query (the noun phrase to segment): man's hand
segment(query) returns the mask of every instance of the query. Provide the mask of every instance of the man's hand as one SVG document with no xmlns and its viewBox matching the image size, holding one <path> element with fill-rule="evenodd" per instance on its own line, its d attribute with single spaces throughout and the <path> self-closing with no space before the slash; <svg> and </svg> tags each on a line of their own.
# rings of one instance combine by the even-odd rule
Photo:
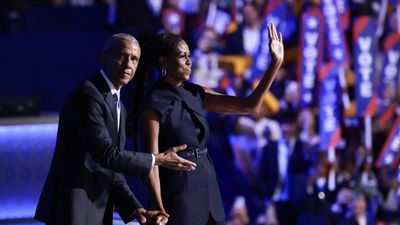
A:
<svg viewBox="0 0 400 225">
<path fill-rule="evenodd" d="M 155 154 L 155 165 L 163 166 L 164 167 L 169 169 L 180 170 L 190 171 L 195 170 L 196 164 L 190 161 L 186 160 L 182 158 L 177 155 L 177 152 L 184 150 L 188 146 L 184 145 L 183 145 L 171 148 L 164 152 L 163 153 Z"/>
<path fill-rule="evenodd" d="M 165 225 L 168 221 L 168 217 L 170 216 L 166 213 L 161 211 L 148 211 L 143 208 L 140 208 L 135 211 L 135 216 L 139 223 L 143 225 L 154 225 L 152 224 L 159 225 Z"/>
</svg>

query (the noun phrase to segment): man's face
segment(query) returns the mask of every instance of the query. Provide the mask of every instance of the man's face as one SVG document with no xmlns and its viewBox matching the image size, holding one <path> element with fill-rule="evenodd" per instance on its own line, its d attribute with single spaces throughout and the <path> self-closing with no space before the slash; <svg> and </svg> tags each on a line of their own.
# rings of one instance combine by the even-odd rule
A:
<svg viewBox="0 0 400 225">
<path fill-rule="evenodd" d="M 249 4 L 250 5 L 245 5 L 243 9 L 244 22 L 249 26 L 252 26 L 258 23 L 259 17 L 258 19 L 258 14 L 257 9 L 253 6 Z"/>
<path fill-rule="evenodd" d="M 139 62 L 140 54 L 140 48 L 138 43 L 136 42 L 124 39 L 120 39 L 115 41 L 110 49 L 102 55 L 102 67 L 104 71 L 117 90 L 121 89 L 125 85 L 133 78 Z"/>
<path fill-rule="evenodd" d="M 281 126 L 282 134 L 285 139 L 289 139 L 293 137 L 295 137 L 296 133 L 296 126 L 295 122 L 290 121 L 286 121 L 281 124 Z"/>
<path fill-rule="evenodd" d="M 216 46 L 217 37 L 216 33 L 211 30 L 206 30 L 201 36 L 198 42 L 198 47 L 201 51 L 206 53 L 212 51 Z"/>
</svg>

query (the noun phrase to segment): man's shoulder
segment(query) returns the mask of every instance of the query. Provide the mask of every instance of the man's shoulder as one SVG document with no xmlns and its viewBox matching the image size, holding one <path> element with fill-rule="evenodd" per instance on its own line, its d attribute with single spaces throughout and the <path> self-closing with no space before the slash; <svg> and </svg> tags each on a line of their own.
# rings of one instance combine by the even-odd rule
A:
<svg viewBox="0 0 400 225">
<path fill-rule="evenodd" d="M 85 99 L 92 99 L 99 100 L 99 101 L 103 99 L 102 96 L 103 96 L 101 88 L 96 83 L 96 81 L 91 78 L 81 83 L 73 89 L 69 96 L 69 101 L 76 102 L 78 99 L 79 103 Z"/>
<path fill-rule="evenodd" d="M 88 95 L 97 96 L 104 92 L 106 93 L 109 91 L 109 87 L 107 90 L 106 81 L 101 76 L 100 74 L 96 74 L 89 79 L 83 82 L 79 85 L 76 87 L 76 91 L 81 94 Z"/>
<path fill-rule="evenodd" d="M 93 83 L 89 80 L 87 80 L 76 86 L 74 90 L 72 91 L 71 96 L 82 96 L 86 95 L 91 96 L 96 96 L 100 94 L 100 93 Z"/>
</svg>

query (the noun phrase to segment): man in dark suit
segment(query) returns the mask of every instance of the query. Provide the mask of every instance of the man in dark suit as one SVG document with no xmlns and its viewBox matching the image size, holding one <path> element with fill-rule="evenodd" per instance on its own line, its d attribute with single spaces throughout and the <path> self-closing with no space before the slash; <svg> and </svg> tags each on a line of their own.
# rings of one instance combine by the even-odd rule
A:
<svg viewBox="0 0 400 225">
<path fill-rule="evenodd" d="M 249 56 L 253 56 L 257 53 L 260 43 L 261 24 L 261 20 L 259 15 L 257 6 L 252 1 L 243 5 L 243 23 L 239 25 L 238 29 L 234 32 L 229 34 L 226 39 L 226 45 L 222 53 L 225 54 L 244 54 Z"/>
<path fill-rule="evenodd" d="M 139 44 L 135 38 L 128 34 L 114 34 L 106 43 L 100 58 L 101 62 L 101 69 L 99 73 L 75 89 L 66 101 L 60 114 L 59 125 L 56 146 L 50 170 L 46 181 L 36 210 L 35 219 L 53 225 L 58 224 L 91 225 L 112 224 L 113 205 L 126 223 L 136 218 L 143 224 L 150 221 L 167 222 L 168 215 L 159 211 L 148 211 L 143 208 L 129 188 L 122 173 L 143 177 L 147 177 L 153 166 L 158 165 L 168 168 L 183 170 L 194 170 L 195 164 L 179 157 L 176 153 L 186 148 L 185 145 L 172 148 L 163 153 L 155 155 L 128 151 L 124 151 L 125 139 L 125 123 L 126 111 L 119 99 L 119 90 L 133 78 L 140 58 L 140 49 Z"/>
<path fill-rule="evenodd" d="M 282 133 L 282 137 L 278 140 L 269 142 L 263 150 L 260 163 L 260 171 L 259 171 L 261 186 L 264 196 L 269 204 L 267 205 L 275 207 L 276 215 L 280 225 L 296 225 L 297 213 L 296 207 L 300 204 L 299 200 L 305 192 L 305 186 L 308 175 L 308 171 L 311 166 L 311 160 L 306 149 L 306 144 L 298 137 L 299 129 L 297 122 L 297 118 L 295 113 L 284 113 L 280 118 L 280 125 Z"/>
</svg>

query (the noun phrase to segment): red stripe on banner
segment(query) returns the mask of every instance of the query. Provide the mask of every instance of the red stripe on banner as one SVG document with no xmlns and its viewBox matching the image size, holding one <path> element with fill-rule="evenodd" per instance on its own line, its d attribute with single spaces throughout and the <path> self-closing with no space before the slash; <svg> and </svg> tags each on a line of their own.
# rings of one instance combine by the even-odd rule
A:
<svg viewBox="0 0 400 225">
<path fill-rule="evenodd" d="M 384 144 L 382 149 L 381 149 L 378 157 L 375 163 L 375 167 L 378 168 L 380 168 L 382 165 L 380 163 L 382 160 L 383 155 L 384 157 L 385 151 L 385 150 L 389 144 L 389 143 L 393 136 L 396 130 L 398 125 L 400 122 L 400 117 L 398 117 L 396 121 L 392 127 L 388 136 Z"/>
<path fill-rule="evenodd" d="M 356 25 L 355 23 L 355 27 L 353 31 L 353 44 L 355 44 L 358 38 L 361 34 L 362 32 L 368 24 L 369 22 L 369 17 L 367 16 L 363 16 L 358 18 Z"/>
<path fill-rule="evenodd" d="M 308 11 L 307 11 L 309 15 L 318 16 L 320 20 L 319 22 L 319 26 L 325 26 L 324 21 L 324 17 L 322 11 L 317 7 L 313 7 Z"/>
<path fill-rule="evenodd" d="M 400 41 L 400 34 L 396 32 L 397 33 L 393 33 L 390 35 L 389 36 L 384 43 L 384 49 L 385 53 L 389 51 L 388 50 L 392 48 L 396 43 Z"/>
<path fill-rule="evenodd" d="M 319 78 L 319 79 L 321 82 L 326 79 L 326 78 L 334 65 L 335 65 L 334 62 L 331 61 L 325 65 L 320 69 Z"/>
<path fill-rule="evenodd" d="M 328 146 L 331 147 L 336 147 L 340 141 L 341 137 L 341 128 L 338 128 L 332 136 Z"/>
<path fill-rule="evenodd" d="M 343 29 L 347 29 L 349 27 L 350 21 L 350 11 L 348 10 L 346 10 L 344 14 L 341 16 L 340 20 L 341 26 Z"/>
<path fill-rule="evenodd" d="M 372 116 L 377 112 L 378 106 L 378 98 L 376 93 L 375 92 L 371 99 L 365 111 L 364 115 L 367 116 Z"/>
<path fill-rule="evenodd" d="M 236 0 L 232 0 L 231 5 L 230 13 L 231 17 L 231 21 L 236 21 L 236 16 L 237 18 L 236 11 L 237 13 L 236 7 L 237 3 L 236 5 Z"/>
<path fill-rule="evenodd" d="M 266 11 L 265 9 L 264 16 L 266 16 L 272 11 L 276 9 L 282 2 L 282 0 L 270 0 L 267 4 Z"/>
<path fill-rule="evenodd" d="M 396 107 L 396 103 L 392 103 L 386 110 L 387 111 L 383 112 L 379 119 L 378 123 L 383 126 L 384 125 L 386 125 L 393 116 L 395 112 Z"/>
<path fill-rule="evenodd" d="M 220 80 L 219 85 L 220 89 L 225 90 L 227 89 L 230 84 L 230 80 L 229 79 L 227 76 L 225 76 Z"/>
</svg>

